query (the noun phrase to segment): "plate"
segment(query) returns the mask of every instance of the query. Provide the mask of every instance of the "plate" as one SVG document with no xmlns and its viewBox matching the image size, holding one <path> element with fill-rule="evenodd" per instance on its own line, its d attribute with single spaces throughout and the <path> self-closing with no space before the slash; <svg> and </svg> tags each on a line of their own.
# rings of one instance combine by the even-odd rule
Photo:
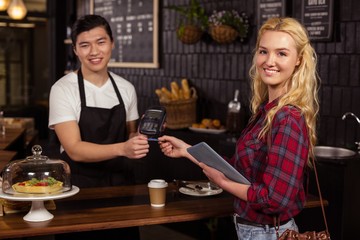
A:
<svg viewBox="0 0 360 240">
<path fill-rule="evenodd" d="M 16 201 L 32 201 L 32 204 L 30 210 L 23 218 L 25 221 L 32 222 L 37 222 L 50 221 L 55 216 L 47 210 L 44 205 L 44 201 L 48 200 L 52 200 L 64 198 L 72 196 L 79 192 L 79 188 L 73 185 L 71 190 L 66 192 L 56 193 L 47 195 L 41 194 L 19 194 L 11 195 L 3 193 L 0 188 L 0 197 L 6 199 Z"/>
<path fill-rule="evenodd" d="M 17 193 L 13 195 L 10 195 L 2 192 L 1 188 L 0 191 L 0 197 L 6 199 L 16 201 L 35 201 L 44 200 L 42 201 L 60 199 L 69 197 L 78 193 L 80 189 L 76 186 L 73 185 L 71 190 L 66 192 L 55 193 L 51 194 L 33 194 Z"/>
<path fill-rule="evenodd" d="M 203 133 L 218 134 L 226 132 L 226 129 L 211 129 L 199 128 L 189 127 L 190 130 L 196 132 Z"/>
<path fill-rule="evenodd" d="M 195 196 L 201 196 L 199 197 L 206 196 L 210 196 L 220 194 L 224 190 L 218 187 L 214 187 L 211 189 L 209 188 L 207 183 L 202 182 L 200 183 L 194 183 L 186 184 L 189 188 L 184 187 L 180 187 L 179 190 L 182 193 L 186 195 Z M 195 190 L 195 187 L 196 185 L 199 185 L 203 188 L 200 190 Z M 194 189 L 190 189 L 193 188 L 194 188 Z"/>
</svg>

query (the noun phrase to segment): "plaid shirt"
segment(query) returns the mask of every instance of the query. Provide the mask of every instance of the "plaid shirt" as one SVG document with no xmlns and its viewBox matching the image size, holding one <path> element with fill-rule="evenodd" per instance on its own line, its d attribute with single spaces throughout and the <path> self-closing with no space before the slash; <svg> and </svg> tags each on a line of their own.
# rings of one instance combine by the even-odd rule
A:
<svg viewBox="0 0 360 240">
<path fill-rule="evenodd" d="M 305 121 L 298 108 L 291 106 L 285 106 L 278 111 L 273 119 L 270 144 L 267 137 L 261 139 L 257 138 L 262 127 L 267 112 L 277 104 L 277 100 L 270 103 L 262 105 L 257 118 L 244 129 L 237 143 L 237 148 L 235 154 L 229 162 L 252 183 L 247 193 L 248 202 L 236 198 L 234 204 L 235 211 L 238 215 L 246 220 L 262 224 L 273 224 L 273 215 L 280 215 L 280 221 L 287 220 L 296 215 L 302 210 L 305 202 L 305 192 L 303 186 L 304 173 L 308 157 L 309 138 Z"/>
</svg>

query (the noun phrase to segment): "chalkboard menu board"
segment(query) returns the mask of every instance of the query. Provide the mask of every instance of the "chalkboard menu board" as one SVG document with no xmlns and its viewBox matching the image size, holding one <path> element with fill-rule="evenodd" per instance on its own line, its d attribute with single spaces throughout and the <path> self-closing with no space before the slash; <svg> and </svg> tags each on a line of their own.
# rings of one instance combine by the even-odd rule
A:
<svg viewBox="0 0 360 240">
<path fill-rule="evenodd" d="M 286 11 L 285 0 L 258 0 L 257 4 L 258 8 L 257 16 L 258 20 L 258 25 L 259 29 L 260 27 L 267 19 L 275 17 L 284 17 L 286 13 Z"/>
<path fill-rule="evenodd" d="M 113 34 L 115 45 L 109 65 L 111 67 L 123 67 L 146 68 L 159 68 L 158 57 L 158 14 L 159 4 L 158 0 L 91 0 L 90 7 L 90 13 L 103 16 L 110 24 Z"/>
<path fill-rule="evenodd" d="M 333 23 L 333 0 L 302 0 L 302 22 L 308 31 L 310 39 L 315 40 L 328 40 L 332 37 Z"/>
</svg>

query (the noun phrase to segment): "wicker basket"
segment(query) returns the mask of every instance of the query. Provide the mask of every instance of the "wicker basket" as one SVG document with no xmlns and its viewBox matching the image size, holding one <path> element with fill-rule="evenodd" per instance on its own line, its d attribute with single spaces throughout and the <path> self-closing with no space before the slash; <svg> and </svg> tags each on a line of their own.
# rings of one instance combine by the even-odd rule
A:
<svg viewBox="0 0 360 240">
<path fill-rule="evenodd" d="M 225 25 L 220 25 L 216 26 L 212 25 L 211 27 L 210 25 L 210 34 L 213 39 L 217 42 L 222 44 L 226 44 L 231 43 L 238 37 L 238 32 L 233 28 L 229 26 Z"/>
<path fill-rule="evenodd" d="M 166 127 L 170 129 L 178 129 L 190 127 L 192 124 L 196 122 L 196 105 L 197 97 L 196 92 L 193 88 L 193 94 L 192 98 L 184 100 L 180 100 L 165 102 L 161 102 L 160 100 L 160 104 L 166 108 L 167 115 L 166 120 Z"/>
<path fill-rule="evenodd" d="M 199 27 L 192 25 L 186 25 L 182 28 L 177 30 L 177 35 L 180 41 L 185 44 L 194 44 L 198 42 L 201 39 L 203 32 Z"/>
</svg>

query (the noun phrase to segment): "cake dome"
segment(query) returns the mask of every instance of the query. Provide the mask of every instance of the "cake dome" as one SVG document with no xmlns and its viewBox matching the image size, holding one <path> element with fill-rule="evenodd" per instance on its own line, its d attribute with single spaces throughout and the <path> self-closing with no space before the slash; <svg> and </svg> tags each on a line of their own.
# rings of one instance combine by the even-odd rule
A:
<svg viewBox="0 0 360 240">
<path fill-rule="evenodd" d="M 23 194 L 21 195 L 34 194 L 54 194 L 66 192 L 72 190 L 70 168 L 65 161 L 58 159 L 50 160 L 47 156 L 41 155 L 42 151 L 42 147 L 39 145 L 32 146 L 32 156 L 29 156 L 24 159 L 11 161 L 4 169 L 2 175 L 2 189 L 3 193 L 14 195 Z"/>
</svg>

